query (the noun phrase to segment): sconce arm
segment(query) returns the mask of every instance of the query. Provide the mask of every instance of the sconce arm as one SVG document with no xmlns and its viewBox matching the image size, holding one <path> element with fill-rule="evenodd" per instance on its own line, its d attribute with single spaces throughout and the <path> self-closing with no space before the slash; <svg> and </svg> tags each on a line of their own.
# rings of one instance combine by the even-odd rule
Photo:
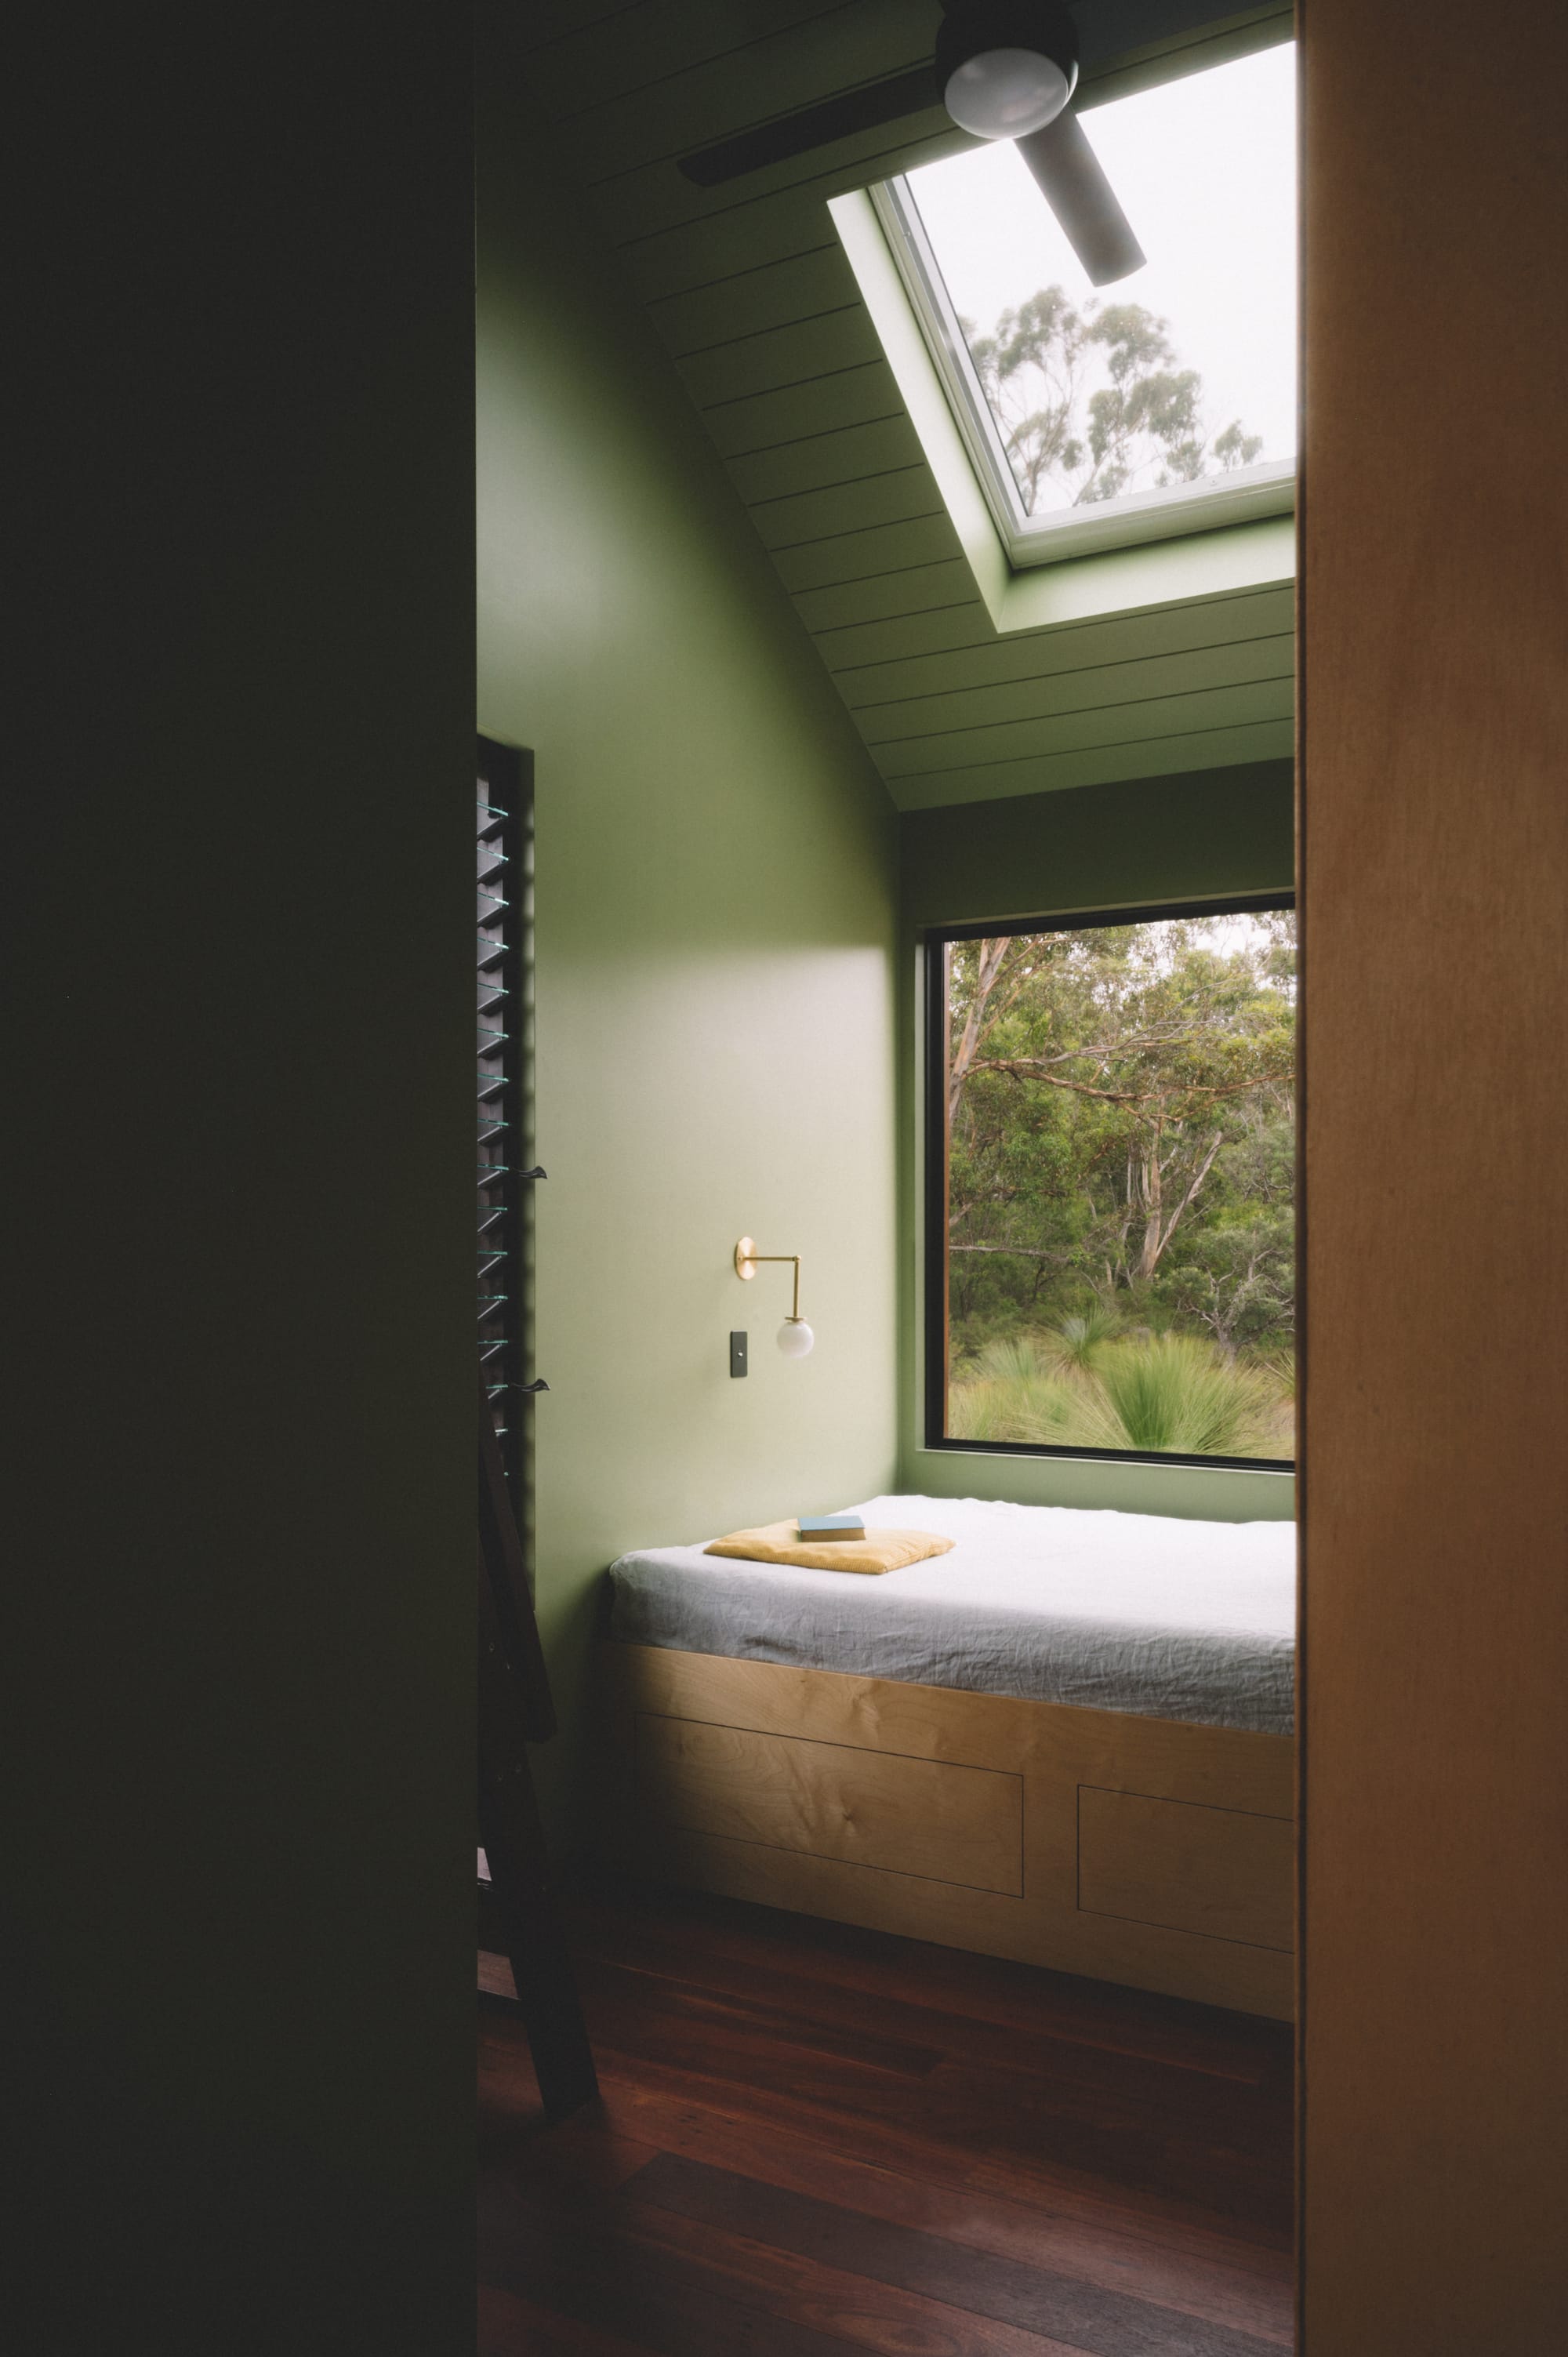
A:
<svg viewBox="0 0 1568 2357">
<path fill-rule="evenodd" d="M 764 1264 L 789 1264 L 793 1270 L 793 1294 L 791 1316 L 792 1322 L 800 1322 L 800 1255 L 795 1254 L 767 1254 L 757 1251 L 750 1238 L 743 1237 L 736 1246 L 734 1259 L 736 1274 L 744 1279 L 748 1279 L 755 1275 L 757 1265 Z"/>
</svg>

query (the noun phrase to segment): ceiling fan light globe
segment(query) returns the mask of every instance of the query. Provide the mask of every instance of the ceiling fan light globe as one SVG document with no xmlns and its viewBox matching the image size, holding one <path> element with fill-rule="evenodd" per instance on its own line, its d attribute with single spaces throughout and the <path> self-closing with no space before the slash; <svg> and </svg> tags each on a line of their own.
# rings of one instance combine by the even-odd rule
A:
<svg viewBox="0 0 1568 2357">
<path fill-rule="evenodd" d="M 1021 48 L 996 48 L 982 51 L 960 63 L 949 77 L 944 89 L 944 105 L 956 124 L 976 136 L 990 140 L 1020 138 L 1046 126 L 1062 112 L 1070 97 L 1076 74 L 1038 51 Z"/>
</svg>

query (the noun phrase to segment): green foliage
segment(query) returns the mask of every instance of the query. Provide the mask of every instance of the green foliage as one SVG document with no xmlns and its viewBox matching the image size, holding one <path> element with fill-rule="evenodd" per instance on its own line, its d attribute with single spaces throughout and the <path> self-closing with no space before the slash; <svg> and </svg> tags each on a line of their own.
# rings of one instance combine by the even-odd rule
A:
<svg viewBox="0 0 1568 2357">
<path fill-rule="evenodd" d="M 1197 1455 L 1276 1458 L 1291 1455 L 1291 1391 L 1284 1368 L 1235 1360 L 1208 1342 L 1187 1336 L 1170 1334 L 1102 1343 L 1092 1368 L 1053 1363 L 1049 1338 L 1026 1337 L 991 1345 L 958 1371 L 949 1394 L 949 1429 L 953 1437 Z"/>
<path fill-rule="evenodd" d="M 1255 1363 L 1277 1384 L 1282 1399 L 1294 1403 L 1295 1397 L 1297 1364 L 1295 1350 L 1291 1347 L 1277 1345 L 1261 1350 L 1254 1354 Z"/>
<path fill-rule="evenodd" d="M 1061 1443 L 1069 1433 L 1077 1403 L 1074 1393 L 1047 1358 L 1037 1336 L 1021 1335 L 996 1340 L 983 1347 L 964 1369 L 964 1379 L 953 1393 L 965 1420 L 961 1437 L 988 1440 L 1023 1440 L 1036 1445 Z"/>
<path fill-rule="evenodd" d="M 1290 1456 L 1288 1361 L 1294 1329 L 1294 920 L 1276 912 L 1244 918 L 1172 920 L 955 943 L 950 953 L 950 1291 L 956 1378 L 965 1417 L 983 1419 L 988 1436 L 1215 1454 Z"/>
<path fill-rule="evenodd" d="M 1265 1376 L 1218 1356 L 1195 1339 L 1172 1334 L 1108 1355 L 1099 1371 L 1099 1383 L 1122 1439 L 1119 1444 L 1139 1450 L 1220 1455 L 1256 1454 L 1277 1397 Z"/>
<path fill-rule="evenodd" d="M 1211 454 L 1219 460 L 1222 470 L 1229 471 L 1236 467 L 1252 464 L 1261 457 L 1263 447 L 1263 436 L 1246 435 L 1239 420 L 1233 422 L 1214 438 Z"/>
<path fill-rule="evenodd" d="M 1072 303 L 1060 286 L 1052 285 L 1002 315 L 990 335 L 980 335 L 969 321 L 961 322 L 977 372 L 997 421 L 1027 512 L 1035 513 L 1049 483 L 1073 506 L 1101 501 L 1133 488 L 1172 486 L 1251 463 L 1262 454 L 1262 437 L 1247 434 L 1238 419 L 1210 439 L 1204 419 L 1202 378 L 1197 370 L 1181 366 L 1165 321 L 1137 304 Z"/>
<path fill-rule="evenodd" d="M 1049 1381 L 1056 1371 L 1042 1349 L 1041 1338 L 1032 1333 L 1021 1333 L 993 1341 L 979 1351 L 971 1363 L 973 1380 L 985 1384 L 1023 1385 Z"/>
<path fill-rule="evenodd" d="M 1096 1301 L 1081 1314 L 1070 1314 L 1058 1320 L 1054 1330 L 1061 1358 L 1081 1372 L 1091 1371 L 1106 1342 L 1118 1331 L 1121 1321 L 1116 1312 L 1102 1302 Z"/>
<path fill-rule="evenodd" d="M 1181 1262 L 1171 1268 L 1168 1288 L 1176 1306 L 1209 1330 L 1225 1349 L 1289 1332 L 1294 1323 L 1294 1222 L 1288 1207 L 1248 1206 L 1229 1218 L 1223 1207 L 1190 1238 Z"/>
</svg>

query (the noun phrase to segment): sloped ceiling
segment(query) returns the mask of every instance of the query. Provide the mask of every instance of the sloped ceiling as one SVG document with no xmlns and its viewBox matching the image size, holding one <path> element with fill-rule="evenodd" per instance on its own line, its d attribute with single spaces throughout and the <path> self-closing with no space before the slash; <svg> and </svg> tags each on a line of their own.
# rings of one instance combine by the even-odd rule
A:
<svg viewBox="0 0 1568 2357">
<path fill-rule="evenodd" d="M 979 594 L 826 209 L 828 199 L 974 145 L 940 108 L 706 192 L 676 170 L 680 155 L 784 111 L 929 60 L 940 13 L 930 0 L 526 0 L 513 21 L 512 56 L 671 356 L 897 806 L 921 808 L 1268 759 L 1292 750 L 1293 597 L 1287 585 L 999 636 Z M 1081 0 L 1085 87 L 1116 88 L 1127 55 L 1200 8 L 1185 0 Z"/>
</svg>

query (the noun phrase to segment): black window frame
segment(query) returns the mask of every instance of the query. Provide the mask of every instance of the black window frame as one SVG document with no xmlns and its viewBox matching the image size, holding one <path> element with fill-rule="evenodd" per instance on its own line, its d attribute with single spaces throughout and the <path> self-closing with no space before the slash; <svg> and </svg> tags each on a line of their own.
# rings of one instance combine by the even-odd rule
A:
<svg viewBox="0 0 1568 2357">
<path fill-rule="evenodd" d="M 1296 894 L 1292 890 L 1244 895 L 1216 896 L 1153 904 L 940 925 L 922 929 L 918 939 L 922 989 L 924 1105 L 920 1158 L 923 1221 L 922 1418 L 925 1449 L 961 1454 L 1014 1456 L 1295 1474 L 1298 1460 L 1111 1448 L 1074 1445 L 955 1438 L 945 1434 L 949 1367 L 948 1134 L 946 1113 L 949 1024 L 946 952 L 952 942 L 1217 916 L 1296 909 Z"/>
</svg>

